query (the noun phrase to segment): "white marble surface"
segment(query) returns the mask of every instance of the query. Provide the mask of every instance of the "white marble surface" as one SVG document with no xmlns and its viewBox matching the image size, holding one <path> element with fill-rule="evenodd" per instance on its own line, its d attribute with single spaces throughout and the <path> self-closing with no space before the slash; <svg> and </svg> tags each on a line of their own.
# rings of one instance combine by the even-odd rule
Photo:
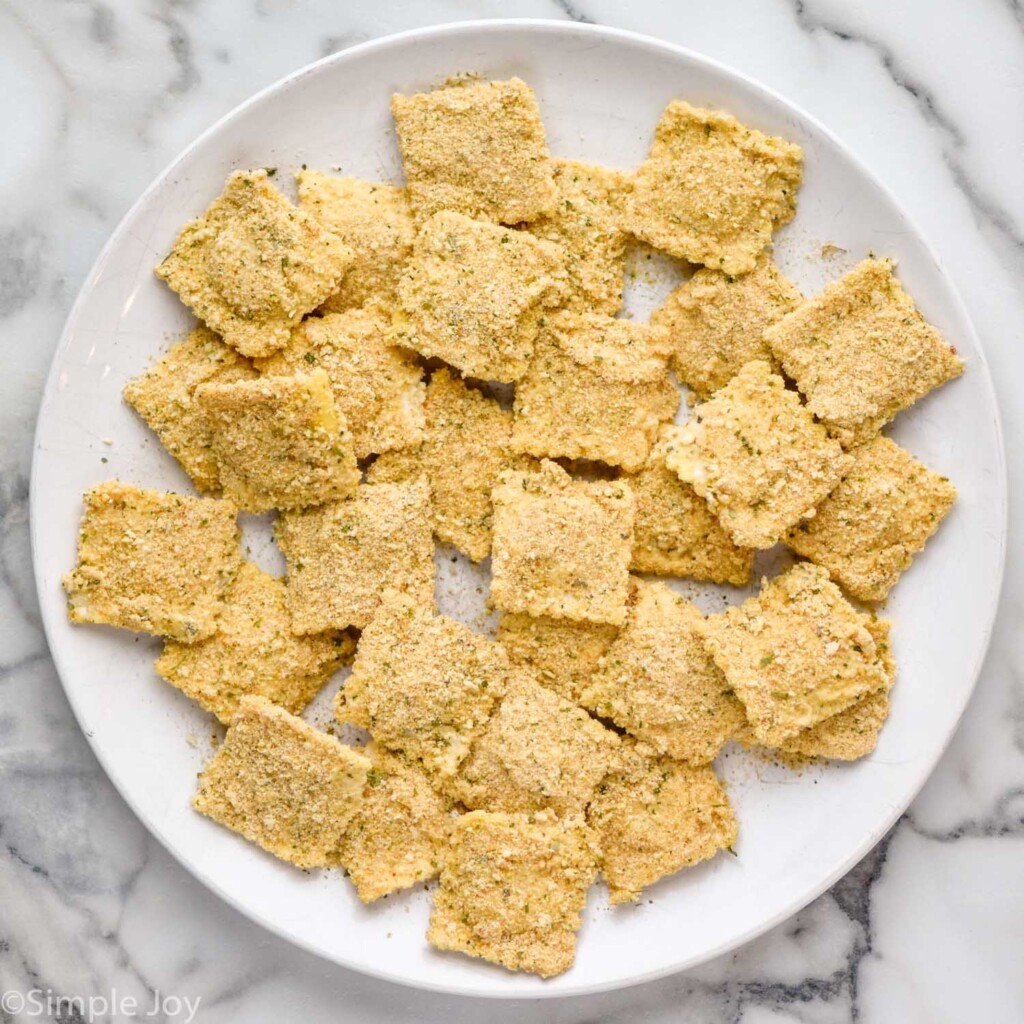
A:
<svg viewBox="0 0 1024 1024">
<path fill-rule="evenodd" d="M 974 701 L 935 775 L 907 814 L 871 855 L 829 893 L 765 937 L 696 971 L 620 993 L 541 1004 L 486 1004 L 414 992 L 363 978 L 299 952 L 250 923 L 204 890 L 144 831 L 102 774 L 69 711 L 40 632 L 28 548 L 27 491 L 32 428 L 44 374 L 70 302 L 108 233 L 145 185 L 199 131 L 257 89 L 319 56 L 359 41 L 417 25 L 495 16 L 569 17 L 638 30 L 689 46 L 759 78 L 831 126 L 891 187 L 922 228 L 964 295 L 987 352 L 999 391 L 1014 491 L 1024 485 L 1024 403 L 1018 383 L 1024 370 L 1024 194 L 1018 186 L 1024 147 L 1024 12 L 1018 0 L 719 0 L 712 4 L 468 0 L 340 3 L 319 0 L 0 0 L 0 347 L 5 371 L 0 377 L 0 991 L 51 993 L 53 1020 L 91 1019 L 57 998 L 137 999 L 140 1017 L 162 996 L 200 1001 L 196 1021 L 492 1021 L 766 1022 L 1016 1022 L 1024 1020 L 1024 679 L 1022 517 L 1013 509 L 1007 582 L 993 643 Z M 31 1004 L 18 1013 L 16 1001 L 0 1008 L 1 1021 L 41 1019 Z M 94 1003 L 91 1018 L 127 1020 Z M 143 1019 L 186 1020 L 186 1009 Z"/>
</svg>

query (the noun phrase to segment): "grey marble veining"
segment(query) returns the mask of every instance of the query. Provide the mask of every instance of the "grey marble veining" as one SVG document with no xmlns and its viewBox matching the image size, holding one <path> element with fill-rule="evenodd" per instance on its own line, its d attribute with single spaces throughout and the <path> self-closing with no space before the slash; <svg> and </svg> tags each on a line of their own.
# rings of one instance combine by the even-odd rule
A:
<svg viewBox="0 0 1024 1024">
<path fill-rule="evenodd" d="M 1014 1023 L 1024 1019 L 1024 665 L 1021 515 L 1014 508 L 1004 602 L 977 693 L 938 770 L 906 815 L 863 862 L 810 907 L 762 938 L 695 971 L 624 992 L 548 1003 L 481 1003 L 413 992 L 358 976 L 299 952 L 246 920 L 203 889 L 149 836 L 110 786 L 69 711 L 39 627 L 28 546 L 27 487 L 33 423 L 46 368 L 73 296 L 106 238 L 132 201 L 175 153 L 215 119 L 269 81 L 339 48 L 397 30 L 458 19 L 506 16 L 569 18 L 633 29 L 670 39 L 742 69 L 802 105 L 850 144 L 891 187 L 922 228 L 964 295 L 997 380 L 1015 490 L 1022 489 L 1024 336 L 1024 195 L 1017 182 L 1024 149 L 1024 12 L 1015 0 L 960 2 L 811 0 L 703 4 L 605 0 L 428 0 L 400 3 L 281 0 L 217 3 L 207 0 L 8 0 L 0 3 L 0 195 L 0 568 L 0 990 L 50 990 L 56 995 L 131 994 L 146 1011 L 166 993 L 202 999 L 196 1021 L 462 1021 L 643 1022 L 846 1024 L 853 1021 Z M 182 1020 L 185 1016 L 156 1013 L 147 1020 Z"/>
</svg>

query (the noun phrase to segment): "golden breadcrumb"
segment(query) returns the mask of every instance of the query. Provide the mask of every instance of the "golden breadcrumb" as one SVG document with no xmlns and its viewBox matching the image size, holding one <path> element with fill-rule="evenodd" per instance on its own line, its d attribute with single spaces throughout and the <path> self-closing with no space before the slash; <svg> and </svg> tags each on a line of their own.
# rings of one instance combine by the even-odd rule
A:
<svg viewBox="0 0 1024 1024">
<path fill-rule="evenodd" d="M 704 619 L 698 608 L 664 584 L 633 580 L 627 623 L 605 654 L 591 682 L 581 693 L 580 704 L 673 758 L 697 765 L 710 762 L 745 722 L 744 710 L 724 676 L 709 655 L 703 643 Z"/>
<path fill-rule="evenodd" d="M 564 285 L 564 254 L 558 246 L 521 231 L 471 219 L 455 212 L 441 212 L 428 219 L 418 234 L 411 263 L 398 288 L 402 311 L 396 318 L 396 340 L 426 356 L 439 357 L 469 376 L 511 383 L 525 372 L 544 310 L 560 302 Z"/>
<path fill-rule="evenodd" d="M 351 433 L 356 458 L 362 460 L 373 454 L 416 445 L 422 440 L 424 420 L 423 405 L 425 392 L 422 370 L 411 353 L 392 344 L 390 337 L 390 322 L 377 309 L 365 308 L 308 318 L 294 330 L 287 346 L 279 352 L 256 363 L 258 370 L 267 375 L 310 373 L 316 368 L 324 370 L 329 377 L 334 400 Z"/>
<path fill-rule="evenodd" d="M 588 822 L 596 833 L 602 854 L 602 872 L 610 891 L 612 905 L 636 901 L 647 886 L 686 867 L 708 859 L 723 849 L 731 849 L 739 832 L 736 817 L 726 793 L 711 766 L 691 766 L 661 755 L 647 746 L 628 739 L 622 744 L 621 767 L 602 783 L 588 811 Z"/>
<path fill-rule="evenodd" d="M 796 552 L 824 566 L 851 595 L 863 601 L 883 601 L 955 502 L 957 489 L 945 478 L 927 468 L 888 438 L 879 436 L 851 453 L 853 461 L 839 484 L 817 509 L 814 517 L 804 520 L 786 535 L 786 543 Z"/>
<path fill-rule="evenodd" d="M 350 431 L 334 400 L 328 375 L 317 367 L 312 372 L 222 383 L 208 382 L 197 387 L 194 398 L 206 420 L 223 490 L 245 511 L 260 512 L 272 509 L 298 509 L 322 504 L 354 493 L 360 479 Z"/>
<path fill-rule="evenodd" d="M 429 774 L 440 780 L 453 775 L 506 689 L 510 667 L 503 647 L 452 619 L 438 615 L 406 595 L 387 590 L 377 613 L 361 635 L 352 672 L 336 701 L 337 720 L 366 728 L 383 746 L 421 761 Z"/>
<path fill-rule="evenodd" d="M 933 389 L 962 373 L 963 364 L 956 352 L 924 318 L 893 274 L 893 264 L 888 260 L 865 259 L 841 279 L 828 285 L 823 292 L 765 331 L 765 339 L 807 400 L 807 407 L 848 447 L 870 439 L 889 420 Z"/>
<path fill-rule="evenodd" d="M 349 634 L 337 632 L 300 637 L 292 634 L 284 583 L 246 561 L 238 572 L 221 611 L 216 635 L 198 643 L 186 644 L 168 639 L 155 666 L 159 675 L 218 717 L 225 724 L 229 724 L 243 695 L 262 695 L 294 714 L 300 713 L 339 666 L 351 660 L 356 647 Z"/>
<path fill-rule="evenodd" d="M 216 459 L 211 447 L 211 440 L 207 422 L 194 399 L 194 392 L 199 385 L 208 382 L 224 383 L 255 378 L 256 373 L 249 361 L 223 342 L 208 328 L 200 326 L 171 348 L 165 356 L 140 375 L 128 381 L 123 390 L 123 397 L 157 435 L 167 451 L 176 458 L 191 478 L 200 492 L 216 492 L 221 488 Z"/>
<path fill-rule="evenodd" d="M 466 81 L 429 92 L 410 95 L 394 94 L 391 106 L 403 159 L 405 177 L 415 213 L 422 220 L 441 210 L 452 210 L 477 218 L 511 224 L 526 221 L 551 208 L 556 198 L 544 128 L 532 89 L 517 77 L 506 81 Z"/>
<path fill-rule="evenodd" d="M 666 332 L 648 325 L 594 314 L 567 313 L 551 318 L 539 334 L 528 370 L 515 389 L 513 446 L 532 455 L 601 461 L 633 472 L 643 466 L 661 424 L 672 421 L 681 396 L 670 378 L 667 366 Z"/>
<path fill-rule="evenodd" d="M 226 342 L 248 357 L 267 355 L 286 344 L 292 328 L 334 292 L 353 259 L 352 251 L 331 231 L 322 227 L 318 220 L 290 203 L 270 182 L 266 170 L 234 171 L 222 192 L 201 217 L 186 224 L 156 272 L 206 325 L 221 335 Z"/>
<path fill-rule="evenodd" d="M 758 595 L 705 621 L 707 647 L 744 706 L 757 743 L 775 748 L 798 733 L 846 709 L 860 698 L 890 684 L 887 656 L 877 641 L 871 617 L 849 605 L 823 567 L 802 562 L 764 585 Z"/>
<path fill-rule="evenodd" d="M 751 272 L 738 277 L 720 271 L 703 268 L 678 286 L 651 316 L 651 323 L 668 331 L 673 366 L 680 379 L 703 400 L 729 382 L 747 362 L 754 360 L 775 361 L 763 337 L 764 330 L 800 305 L 804 298 L 796 287 L 780 272 L 767 254 L 761 254 Z"/>
<path fill-rule="evenodd" d="M 77 567 L 63 577 L 70 621 L 100 623 L 174 638 L 184 643 L 194 643 L 215 634 L 224 598 L 242 563 L 236 506 L 230 502 L 140 489 L 113 479 L 88 490 L 83 497 L 85 509 L 80 528 Z"/>
<path fill-rule="evenodd" d="M 199 788 L 192 802 L 195 809 L 258 845 L 275 856 L 303 868 L 327 866 L 340 839 L 360 803 L 371 762 L 365 757 L 263 697 L 246 695 L 239 703 L 238 711 L 218 751 L 199 776 Z"/>
<path fill-rule="evenodd" d="M 679 258 L 737 275 L 751 271 L 776 227 L 789 221 L 795 213 L 796 192 L 801 182 L 803 154 L 799 146 L 746 127 L 728 114 L 694 107 L 677 99 L 668 104 L 658 123 L 650 153 L 633 178 L 633 189 L 626 198 L 625 226 L 637 237 Z"/>
<path fill-rule="evenodd" d="M 810 514 L 837 484 L 850 463 L 837 441 L 833 440 L 765 361 L 747 363 L 724 388 L 698 407 L 686 425 L 668 432 L 666 465 L 705 499 L 737 545 L 762 549 L 772 547 L 788 529 Z"/>
<path fill-rule="evenodd" d="M 518 971 L 550 977 L 569 969 L 575 958 L 575 933 L 580 927 L 587 891 L 597 874 L 598 854 L 593 835 L 580 818 L 559 821 L 552 812 L 506 814 L 475 811 L 458 818 L 442 869 L 426 938 L 438 949 L 458 951 Z"/>
<path fill-rule="evenodd" d="M 628 485 L 617 481 L 576 481 L 555 463 L 544 460 L 537 472 L 506 471 L 493 491 L 494 517 L 491 596 L 495 606 L 504 611 L 619 625 L 625 620 L 629 562 L 633 539 L 634 499 Z"/>
</svg>

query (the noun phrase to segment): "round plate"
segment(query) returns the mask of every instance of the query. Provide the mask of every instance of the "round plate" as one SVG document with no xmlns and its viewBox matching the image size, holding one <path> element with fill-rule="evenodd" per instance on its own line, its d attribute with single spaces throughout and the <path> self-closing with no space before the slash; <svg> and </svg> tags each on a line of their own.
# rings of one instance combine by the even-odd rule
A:
<svg viewBox="0 0 1024 1024">
<path fill-rule="evenodd" d="M 982 662 L 998 597 L 1005 545 L 1005 478 L 996 402 L 984 358 L 960 300 L 918 232 L 892 198 L 836 139 L 801 111 L 743 76 L 683 49 L 624 32 L 576 24 L 520 21 L 471 23 L 408 33 L 359 46 L 308 67 L 252 98 L 204 134 L 146 191 L 114 233 L 78 296 L 54 360 L 39 419 L 32 479 L 32 536 L 39 593 L 49 644 L 74 712 L 113 782 L 146 825 L 195 876 L 241 911 L 297 944 L 356 970 L 416 986 L 486 996 L 551 996 L 625 986 L 697 964 L 755 936 L 801 908 L 855 864 L 887 830 L 921 787 L 955 728 Z M 234 168 L 275 165 L 283 188 L 301 163 L 370 178 L 399 179 L 400 165 L 388 106 L 392 92 L 422 90 L 464 70 L 496 78 L 519 75 L 537 91 L 552 153 L 628 168 L 643 160 L 663 105 L 674 97 L 726 109 L 748 124 L 803 145 L 807 168 L 796 219 L 777 239 L 776 258 L 799 286 L 812 293 L 869 252 L 897 258 L 901 279 L 926 315 L 965 356 L 966 373 L 899 417 L 892 436 L 958 486 L 961 500 L 889 601 L 899 673 L 891 717 L 874 755 L 854 765 L 788 773 L 736 752 L 719 759 L 742 825 L 737 858 L 724 855 L 654 886 L 636 907 L 610 909 L 601 887 L 591 894 L 575 967 L 548 983 L 429 948 L 424 938 L 430 896 L 420 889 L 366 909 L 337 873 L 300 873 L 190 810 L 196 773 L 210 753 L 211 720 L 152 672 L 159 642 L 106 628 L 68 625 L 59 577 L 74 565 L 81 491 L 113 475 L 140 485 L 189 491 L 189 481 L 119 398 L 122 386 L 190 325 L 188 312 L 152 273 L 184 221 L 201 213 Z M 642 316 L 664 286 L 642 276 L 630 304 Z"/>
</svg>

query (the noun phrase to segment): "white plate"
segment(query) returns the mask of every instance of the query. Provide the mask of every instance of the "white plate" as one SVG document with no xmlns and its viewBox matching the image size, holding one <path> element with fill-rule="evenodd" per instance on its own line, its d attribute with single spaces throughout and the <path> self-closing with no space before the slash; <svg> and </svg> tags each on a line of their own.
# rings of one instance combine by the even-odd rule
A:
<svg viewBox="0 0 1024 1024">
<path fill-rule="evenodd" d="M 981 350 L 960 301 L 919 234 L 890 196 L 827 131 L 787 102 L 733 71 L 679 48 L 623 32 L 567 23 L 490 21 L 412 32 L 357 47 L 310 66 L 251 99 L 204 134 L 149 188 L 116 230 L 81 291 L 54 359 L 39 419 L 32 482 L 32 535 L 40 600 L 50 646 L 75 714 L 113 782 L 148 827 L 199 879 L 249 916 L 301 946 L 354 969 L 421 987 L 491 996 L 548 996 L 620 987 L 694 965 L 751 938 L 805 905 L 857 862 L 892 824 L 922 785 L 955 728 L 982 662 L 998 597 L 1005 545 L 1005 478 L 995 397 Z M 114 475 L 138 484 L 189 490 L 188 480 L 118 397 L 123 384 L 190 324 L 184 307 L 151 273 L 183 221 L 202 212 L 233 168 L 276 164 L 283 185 L 300 163 L 368 177 L 397 178 L 401 170 L 388 107 L 391 92 L 423 89 L 458 71 L 525 78 L 537 91 L 553 153 L 629 168 L 644 157 L 661 108 L 674 96 L 727 109 L 750 124 L 800 143 L 807 157 L 797 219 L 778 239 L 777 257 L 797 283 L 812 293 L 869 251 L 896 257 L 902 279 L 925 313 L 965 355 L 966 373 L 901 416 L 892 434 L 926 463 L 949 474 L 961 492 L 959 503 L 889 602 L 900 673 L 892 715 L 874 755 L 857 764 L 790 775 L 733 752 L 720 761 L 742 824 L 737 858 L 724 856 L 656 886 L 639 906 L 610 910 L 601 889 L 592 893 L 574 969 L 547 983 L 428 948 L 423 937 L 430 896 L 420 890 L 366 909 L 337 875 L 293 870 L 191 811 L 189 804 L 197 771 L 210 752 L 211 721 L 151 671 L 158 642 L 101 627 L 69 626 L 59 576 L 73 565 L 82 490 Z M 272 557 L 258 523 L 248 527 L 262 558 Z M 822 261 L 822 243 L 840 245 L 848 254 Z M 652 299 L 650 293 L 632 297 L 641 315 Z M 446 603 L 459 572 L 442 578 Z"/>
</svg>

